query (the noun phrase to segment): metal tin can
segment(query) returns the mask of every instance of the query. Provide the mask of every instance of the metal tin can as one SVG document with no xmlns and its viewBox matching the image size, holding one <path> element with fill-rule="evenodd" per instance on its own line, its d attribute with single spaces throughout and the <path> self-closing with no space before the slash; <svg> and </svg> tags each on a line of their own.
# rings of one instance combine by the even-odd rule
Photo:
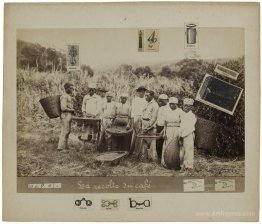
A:
<svg viewBox="0 0 262 224">
<path fill-rule="evenodd" d="M 196 26 L 195 24 L 187 24 L 186 27 L 186 34 L 187 44 L 196 44 L 196 37 L 197 33 Z"/>
</svg>

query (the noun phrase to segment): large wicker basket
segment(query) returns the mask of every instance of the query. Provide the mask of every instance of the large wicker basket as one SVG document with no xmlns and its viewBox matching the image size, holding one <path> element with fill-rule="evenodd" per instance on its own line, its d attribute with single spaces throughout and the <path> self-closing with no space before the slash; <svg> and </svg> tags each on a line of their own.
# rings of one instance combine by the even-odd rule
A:
<svg viewBox="0 0 262 224">
<path fill-rule="evenodd" d="M 60 116 L 61 112 L 60 99 L 61 95 L 57 95 L 55 96 L 51 96 L 44 98 L 40 99 L 40 101 L 39 101 L 48 117 L 52 119 L 53 118 L 61 117 Z"/>
<path fill-rule="evenodd" d="M 115 136 L 124 136 L 129 134 L 132 133 L 133 129 L 126 130 L 126 127 L 124 126 L 113 126 L 111 127 L 106 129 L 106 133 L 107 132 Z"/>
<path fill-rule="evenodd" d="M 106 152 L 99 155 L 94 159 L 98 162 L 102 162 L 100 163 L 104 164 L 117 165 L 120 161 L 121 160 L 125 158 L 128 154 L 128 152 L 126 151 L 113 151 L 109 152 Z"/>
</svg>

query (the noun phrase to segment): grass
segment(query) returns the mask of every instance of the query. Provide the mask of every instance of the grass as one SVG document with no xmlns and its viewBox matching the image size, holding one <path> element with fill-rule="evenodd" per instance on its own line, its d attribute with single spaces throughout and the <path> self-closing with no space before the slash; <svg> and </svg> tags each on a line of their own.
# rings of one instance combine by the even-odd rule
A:
<svg viewBox="0 0 262 224">
<path fill-rule="evenodd" d="M 22 125 L 18 125 L 18 137 L 17 141 L 18 145 L 17 158 L 17 168 L 18 176 L 244 176 L 245 171 L 243 158 L 225 159 L 205 155 L 203 151 L 195 149 L 194 171 L 188 171 L 182 172 L 166 169 L 155 163 L 149 163 L 139 162 L 132 156 L 124 159 L 117 165 L 103 165 L 99 164 L 94 160 L 98 153 L 92 145 L 89 145 L 87 153 L 77 151 L 81 147 L 81 143 L 74 132 L 76 127 L 73 127 L 73 132 L 70 136 L 69 146 L 71 149 L 68 154 L 61 153 L 56 150 L 59 133 L 59 118 L 46 123 L 44 121 L 37 133 L 32 127 L 40 124 L 33 124 L 30 122 Z M 44 127 L 49 127 L 49 129 L 43 128 Z"/>
</svg>

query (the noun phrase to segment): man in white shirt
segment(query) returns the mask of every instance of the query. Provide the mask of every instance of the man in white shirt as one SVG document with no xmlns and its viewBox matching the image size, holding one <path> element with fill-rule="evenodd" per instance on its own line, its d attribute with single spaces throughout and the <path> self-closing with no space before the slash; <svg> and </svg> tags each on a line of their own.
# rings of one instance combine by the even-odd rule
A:
<svg viewBox="0 0 262 224">
<path fill-rule="evenodd" d="M 155 135 L 156 133 L 156 124 L 158 112 L 159 107 L 157 103 L 154 99 L 154 91 L 150 90 L 146 90 L 145 97 L 148 103 L 146 107 L 143 111 L 142 118 L 142 133 L 145 135 Z M 140 153 L 140 158 L 142 161 L 147 160 L 151 161 L 158 162 L 158 158 L 156 150 L 156 140 L 154 140 L 142 139 L 141 147 L 139 155 Z"/>
<path fill-rule="evenodd" d="M 89 86 L 89 92 L 88 94 L 84 96 L 82 106 L 82 112 L 84 117 L 97 118 L 99 118 L 101 99 L 95 92 L 96 92 L 96 85 L 92 83 Z M 82 130 L 81 140 L 94 143 L 97 141 L 98 127 L 97 125 L 93 125 L 89 124 L 91 125 L 84 125 Z"/>
<path fill-rule="evenodd" d="M 116 118 L 114 122 L 114 125 L 122 127 L 126 129 L 127 130 L 131 129 L 130 128 L 130 105 L 127 101 L 128 97 L 128 94 L 126 93 L 122 93 L 120 96 L 120 102 L 116 104 Z M 130 150 L 131 136 L 130 134 L 126 135 L 125 135 L 117 139 L 116 140 L 118 144 L 119 145 L 123 148 L 128 150 L 128 151 Z"/>
<path fill-rule="evenodd" d="M 116 116 L 116 106 L 115 102 L 112 101 L 113 95 L 111 92 L 107 92 L 106 95 L 107 102 L 103 105 L 101 113 L 101 127 L 100 136 L 99 140 L 98 147 L 101 151 L 105 151 L 102 144 L 105 137 L 105 140 L 106 138 L 108 148 L 106 149 L 109 151 L 111 151 L 112 147 L 112 138 L 110 133 L 106 132 L 106 129 L 111 127 Z"/>
<path fill-rule="evenodd" d="M 142 114 L 144 109 L 146 108 L 147 102 L 144 97 L 146 89 L 144 86 L 139 86 L 136 90 L 137 96 L 133 98 L 131 105 L 130 115 L 131 119 L 131 123 L 132 124 L 128 125 L 133 127 L 133 131 L 131 143 L 130 148 L 130 154 L 131 154 L 135 151 L 133 150 L 138 151 L 139 146 L 135 144 L 137 139 L 136 137 L 139 132 L 141 132 L 142 126 Z"/>
<path fill-rule="evenodd" d="M 183 108 L 184 112 L 182 116 L 181 115 L 180 135 L 180 142 L 181 146 L 180 151 L 180 162 L 181 170 L 188 169 L 193 169 L 194 155 L 194 138 L 195 124 L 197 120 L 195 115 L 192 111 L 194 100 L 190 98 L 185 98 L 183 101 Z"/>
<path fill-rule="evenodd" d="M 179 154 L 180 150 L 179 141 L 179 134 L 180 128 L 181 118 L 184 112 L 178 106 L 178 99 L 175 97 L 170 97 L 169 100 L 169 105 L 166 110 L 164 118 L 165 126 L 164 131 L 163 129 L 164 138 L 164 142 L 162 152 L 161 164 L 165 167 L 171 169 L 175 168 L 177 171 L 180 167 Z"/>
<path fill-rule="evenodd" d="M 102 87 L 100 88 L 99 89 L 100 103 L 100 110 L 99 108 L 100 112 L 99 110 L 100 117 L 101 115 L 101 113 L 103 106 L 107 101 L 106 96 L 106 92 L 107 94 L 108 90 Z"/>
<path fill-rule="evenodd" d="M 117 103 L 116 106 L 116 116 L 123 117 L 127 118 L 128 120 L 130 113 L 130 105 L 131 104 L 127 103 L 128 95 L 127 93 L 122 93 L 120 97 L 120 103 Z M 128 121 L 127 119 L 127 123 L 128 125 Z"/>
<path fill-rule="evenodd" d="M 158 98 L 158 103 L 159 107 L 157 119 L 156 124 L 156 133 L 159 134 L 161 133 L 164 128 L 165 124 L 165 114 L 167 110 L 168 106 L 168 96 L 165 94 L 161 94 Z M 162 136 L 160 139 L 156 140 L 156 148 L 159 159 L 161 160 L 162 152 L 163 142 L 164 144 L 164 139 Z"/>
</svg>

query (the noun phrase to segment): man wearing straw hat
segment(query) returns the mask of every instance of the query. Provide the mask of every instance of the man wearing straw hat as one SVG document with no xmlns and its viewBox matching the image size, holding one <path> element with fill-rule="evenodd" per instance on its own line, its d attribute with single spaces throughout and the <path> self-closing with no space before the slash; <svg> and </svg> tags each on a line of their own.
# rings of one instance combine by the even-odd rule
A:
<svg viewBox="0 0 262 224">
<path fill-rule="evenodd" d="M 65 94 L 64 94 L 60 97 L 61 115 L 60 114 L 61 122 L 61 133 L 59 138 L 58 149 L 57 147 L 58 150 L 66 153 L 67 151 L 68 153 L 68 143 L 69 135 L 71 130 L 71 126 L 72 116 L 74 112 L 72 98 L 74 87 L 72 83 L 71 83 L 68 82 L 64 84 Z"/>
<path fill-rule="evenodd" d="M 99 117 L 100 109 L 100 97 L 95 93 L 96 91 L 96 84 L 92 83 L 90 83 L 88 87 L 89 87 L 89 93 L 83 97 L 82 109 L 83 115 L 84 117 L 97 118 Z M 84 125 L 83 128 L 83 132 L 80 138 L 85 142 L 90 142 L 95 143 L 97 140 L 98 129 L 97 125 Z"/>
<path fill-rule="evenodd" d="M 112 101 L 113 95 L 111 92 L 107 92 L 106 95 L 107 102 L 104 104 L 101 113 L 101 129 L 99 141 L 98 145 L 100 150 L 106 150 L 104 149 L 100 149 L 102 148 L 102 144 L 104 137 L 107 141 L 107 146 L 108 146 L 107 150 L 110 151 L 112 150 L 112 137 L 110 133 L 106 132 L 106 129 L 111 127 L 116 115 L 116 107 L 115 102 Z"/>
<path fill-rule="evenodd" d="M 136 90 L 136 92 L 137 96 L 133 98 L 131 105 L 130 111 L 131 123 L 127 128 L 127 129 L 132 127 L 129 126 L 132 126 L 133 127 L 133 131 L 130 148 L 130 154 L 131 154 L 135 151 L 137 154 L 139 149 L 139 148 L 136 143 L 137 143 L 137 139 L 136 137 L 139 132 L 141 132 L 142 126 L 142 114 L 144 109 L 146 108 L 147 102 L 144 97 L 146 89 L 144 86 L 139 86 Z"/>
<path fill-rule="evenodd" d="M 106 95 L 106 94 L 108 91 L 106 88 L 102 87 L 98 89 L 100 98 L 100 113 L 102 109 L 104 104 L 107 102 Z"/>
</svg>

